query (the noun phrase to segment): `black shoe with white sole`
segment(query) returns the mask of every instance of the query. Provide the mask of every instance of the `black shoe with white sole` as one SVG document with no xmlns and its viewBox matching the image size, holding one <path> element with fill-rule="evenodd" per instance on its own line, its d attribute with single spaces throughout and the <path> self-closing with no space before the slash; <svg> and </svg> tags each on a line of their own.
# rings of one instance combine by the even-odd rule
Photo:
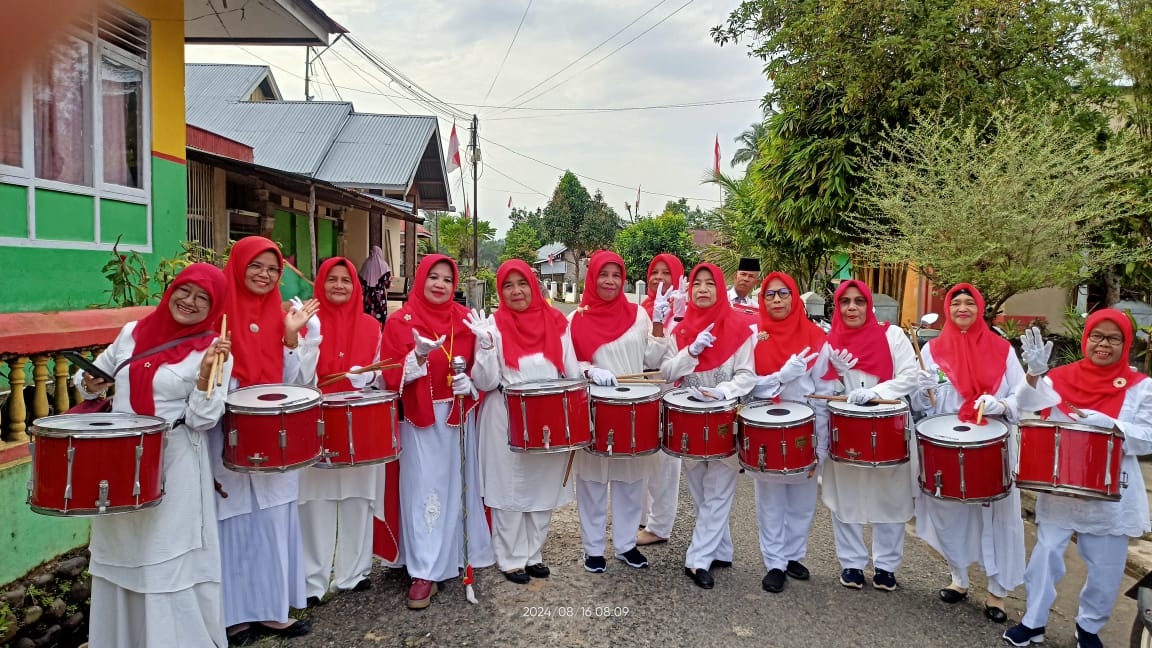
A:
<svg viewBox="0 0 1152 648">
<path fill-rule="evenodd" d="M 603 556 L 586 556 L 584 562 L 584 567 L 588 572 L 595 573 L 603 573 L 606 569 L 606 561 Z"/>
<path fill-rule="evenodd" d="M 1003 633 L 1002 638 L 1012 645 L 1019 647 L 1027 646 L 1032 643 L 1042 643 L 1045 639 L 1045 627 L 1034 628 L 1030 628 L 1022 624 L 1019 624 L 1009 629 Z"/>
<path fill-rule="evenodd" d="M 847 568 L 842 570 L 839 581 L 842 586 L 852 589 L 863 589 L 865 582 L 865 578 L 862 569 Z"/>
<path fill-rule="evenodd" d="M 616 557 L 631 567 L 636 568 L 645 568 L 649 567 L 649 561 L 635 546 L 623 554 L 618 554 Z"/>
</svg>

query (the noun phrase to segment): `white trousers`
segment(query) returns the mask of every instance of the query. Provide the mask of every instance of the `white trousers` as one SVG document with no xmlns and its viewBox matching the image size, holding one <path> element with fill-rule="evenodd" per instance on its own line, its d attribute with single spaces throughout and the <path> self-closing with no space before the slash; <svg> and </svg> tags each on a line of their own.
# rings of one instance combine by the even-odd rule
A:
<svg viewBox="0 0 1152 648">
<path fill-rule="evenodd" d="M 662 452 L 658 471 L 645 482 L 644 511 L 641 523 L 650 533 L 665 539 L 669 538 L 672 532 L 678 509 L 680 475 L 682 462 L 681 458 L 672 456 Z"/>
<path fill-rule="evenodd" d="M 617 557 L 636 547 L 636 533 L 641 517 L 644 494 L 644 480 L 629 482 L 613 481 L 604 483 L 586 480 L 576 477 L 576 491 L 582 541 L 586 556 L 605 556 L 607 541 L 606 529 L 608 500 L 611 499 L 613 526 L 613 545 Z"/>
<path fill-rule="evenodd" d="M 995 534 L 992 528 L 992 515 L 978 504 L 940 500 L 929 498 L 926 502 L 931 523 L 934 527 L 942 546 L 942 553 L 948 564 L 952 582 L 965 590 L 970 589 L 969 564 L 962 557 L 970 554 L 969 539 L 973 534 L 970 525 L 978 523 L 983 524 L 982 532 L 978 535 L 981 544 L 978 559 L 988 577 L 988 593 L 1001 598 L 1008 596 L 1013 588 L 1000 582 L 1001 567 L 995 564 Z"/>
<path fill-rule="evenodd" d="M 729 518 L 735 493 L 738 471 L 725 461 L 699 461 L 693 460 L 688 462 L 684 472 L 690 493 L 693 499 L 696 517 L 691 540 L 686 555 L 685 566 L 690 569 L 708 569 L 713 560 L 732 561 L 734 553 Z"/>
<path fill-rule="evenodd" d="M 871 523 L 872 533 L 872 544 L 871 555 L 873 564 L 876 569 L 895 573 L 901 566 L 906 526 L 902 521 L 893 523 Z M 869 560 L 869 553 L 864 541 L 864 524 L 856 524 L 843 522 L 833 513 L 833 524 L 836 553 L 842 569 L 865 569 Z"/>
<path fill-rule="evenodd" d="M 801 561 L 806 555 L 808 537 L 815 510 L 818 493 L 818 479 L 812 478 L 796 483 L 782 483 L 754 477 L 755 493 L 760 546 L 764 564 L 767 570 L 777 569 L 784 570 L 789 561 Z"/>
<path fill-rule="evenodd" d="M 370 575 L 372 564 L 372 501 L 355 497 L 336 501 L 320 500 L 301 502 L 299 506 L 303 539 L 307 596 L 321 598 L 328 592 L 330 584 L 338 591 L 351 589 Z"/>
<path fill-rule="evenodd" d="M 1098 634 L 1109 620 L 1122 584 L 1129 540 L 1128 536 L 1077 534 L 1077 548 L 1087 567 L 1087 576 L 1079 597 L 1079 608 L 1076 621 L 1085 631 Z M 1025 571 L 1026 600 L 1027 608 L 1021 623 L 1031 628 L 1045 627 L 1050 609 L 1057 596 L 1056 587 L 1066 572 L 1064 557 L 1066 548 L 1073 531 L 1040 522 L 1037 527 L 1037 539 Z"/>
<path fill-rule="evenodd" d="M 543 562 L 542 549 L 549 532 L 553 511 L 520 512 L 491 508 L 492 526 L 492 543 L 498 567 L 505 572 L 523 568 Z"/>
</svg>

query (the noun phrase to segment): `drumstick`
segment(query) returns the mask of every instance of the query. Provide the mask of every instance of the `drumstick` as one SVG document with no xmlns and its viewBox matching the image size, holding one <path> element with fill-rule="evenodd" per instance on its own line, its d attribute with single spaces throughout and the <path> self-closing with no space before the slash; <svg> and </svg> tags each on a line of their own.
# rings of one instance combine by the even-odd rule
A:
<svg viewBox="0 0 1152 648">
<path fill-rule="evenodd" d="M 1068 408 L 1072 410 L 1072 412 L 1082 418 L 1086 416 L 1085 412 L 1071 403 L 1066 401 L 1065 401 L 1064 405 Z"/>
<path fill-rule="evenodd" d="M 318 386 L 323 387 L 336 383 L 350 375 L 363 373 L 366 371 L 350 371 L 345 373 L 334 374 L 324 379 Z M 401 365 L 397 363 L 389 365 L 377 366 L 372 369 L 362 368 L 370 371 L 376 369 L 380 369 L 385 370 L 399 368 Z"/>
<path fill-rule="evenodd" d="M 327 375 L 320 378 L 321 381 L 326 381 L 334 379 L 340 379 L 348 375 L 359 374 L 380 369 L 388 369 L 399 368 L 399 364 L 388 365 L 387 363 L 391 361 L 391 357 L 375 363 L 346 372 L 339 372 Z"/>
<path fill-rule="evenodd" d="M 660 375 L 661 371 L 659 370 L 654 370 L 637 373 L 621 375 L 617 376 L 617 379 L 635 379 L 644 378 L 649 376 Z"/>
<path fill-rule="evenodd" d="M 216 377 L 220 360 L 219 355 L 214 353 L 212 358 L 212 362 L 210 366 L 210 373 L 207 390 L 206 391 L 206 400 L 210 400 L 212 395 L 213 390 L 216 384 Z"/>
<path fill-rule="evenodd" d="M 215 378 L 217 386 L 222 386 L 223 376 L 223 366 L 226 359 L 223 353 L 217 353 L 218 359 L 217 373 Z M 220 339 L 229 339 L 229 334 L 227 330 L 227 314 L 223 314 L 221 322 L 221 326 Z"/>
<path fill-rule="evenodd" d="M 805 398 L 813 399 L 817 399 L 829 401 L 845 402 L 848 400 L 846 396 L 840 395 L 807 394 Z M 868 402 L 878 404 L 889 404 L 894 405 L 899 404 L 903 404 L 904 401 L 887 399 L 875 399 Z"/>
<path fill-rule="evenodd" d="M 575 451 L 570 451 L 562 483 L 562 487 L 566 487 L 573 466 Z"/>
<path fill-rule="evenodd" d="M 925 364 L 922 358 L 921 352 L 918 340 L 918 336 L 914 330 L 912 337 L 911 336 L 915 354 L 919 363 L 921 370 L 926 370 Z M 935 393 L 930 390 L 927 390 L 930 403 L 934 408 L 936 405 Z"/>
<path fill-rule="evenodd" d="M 622 378 L 617 377 L 617 384 L 667 384 L 667 381 L 662 379 L 652 379 L 636 378 L 634 379 Z"/>
<path fill-rule="evenodd" d="M 977 408 L 976 425 L 982 425 L 983 415 L 986 401 L 982 401 Z"/>
</svg>

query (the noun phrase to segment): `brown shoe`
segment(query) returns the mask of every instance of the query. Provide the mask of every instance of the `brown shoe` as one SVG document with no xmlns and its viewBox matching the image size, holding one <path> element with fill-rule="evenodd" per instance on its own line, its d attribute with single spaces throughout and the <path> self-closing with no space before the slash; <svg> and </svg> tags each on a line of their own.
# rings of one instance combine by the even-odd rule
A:
<svg viewBox="0 0 1152 648">
<path fill-rule="evenodd" d="M 637 545 L 642 546 L 646 546 L 668 542 L 668 538 L 663 538 L 652 533 L 645 529 L 639 531 L 637 534 Z"/>
<path fill-rule="evenodd" d="M 431 601 L 432 596 L 438 592 L 438 587 L 436 583 L 432 581 L 421 579 L 413 579 L 408 594 L 407 608 L 412 609 L 423 609 L 429 606 Z"/>
</svg>

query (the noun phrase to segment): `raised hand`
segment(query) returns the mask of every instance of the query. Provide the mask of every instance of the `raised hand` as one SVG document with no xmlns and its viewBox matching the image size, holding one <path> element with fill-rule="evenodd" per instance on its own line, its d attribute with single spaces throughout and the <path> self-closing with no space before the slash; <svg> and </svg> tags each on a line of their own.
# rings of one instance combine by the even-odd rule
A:
<svg viewBox="0 0 1152 648">
<path fill-rule="evenodd" d="M 412 331 L 415 343 L 415 351 L 417 355 L 427 357 L 433 351 L 442 347 L 446 340 L 446 336 L 442 335 L 436 340 L 431 340 L 423 337 L 414 329 Z"/>
<path fill-rule="evenodd" d="M 829 361 L 835 371 L 842 377 L 858 363 L 859 359 L 854 357 L 852 353 L 846 349 L 841 349 L 832 353 L 829 357 Z"/>
<path fill-rule="evenodd" d="M 317 338 L 320 333 L 320 322 L 316 314 L 319 310 L 319 302 L 314 298 L 302 303 L 297 297 L 293 297 L 291 301 L 292 306 L 286 315 L 284 322 L 286 333 L 297 334 L 307 324 L 309 328 L 309 338 Z"/>
<path fill-rule="evenodd" d="M 686 313 L 688 301 L 688 286 L 686 277 L 681 277 L 676 290 L 672 293 L 673 317 L 683 317 Z"/>
<path fill-rule="evenodd" d="M 983 404 L 983 414 L 986 416 L 996 416 L 1005 414 L 1007 410 L 1004 404 L 992 395 L 988 394 L 984 394 L 977 398 L 974 404 L 974 408 L 979 409 Z"/>
<path fill-rule="evenodd" d="M 693 342 L 689 345 L 689 354 L 693 356 L 698 356 L 713 345 L 717 338 L 710 333 L 715 324 L 712 323 L 699 333 Z"/>
<path fill-rule="evenodd" d="M 1036 376 L 1042 375 L 1048 371 L 1050 357 L 1053 347 L 1053 342 L 1049 341 L 1045 343 L 1038 327 L 1031 327 L 1025 331 L 1021 338 L 1021 355 L 1029 375 Z"/>
<path fill-rule="evenodd" d="M 807 374 L 809 364 L 818 357 L 818 353 L 810 353 L 810 347 L 806 347 L 797 354 L 793 354 L 784 364 L 777 373 L 780 383 L 789 383 Z"/>
<path fill-rule="evenodd" d="M 663 325 L 672 311 L 672 306 L 670 301 L 670 297 L 673 290 L 670 286 L 665 292 L 663 281 L 657 287 L 653 307 L 653 314 L 652 321 Z"/>
</svg>

